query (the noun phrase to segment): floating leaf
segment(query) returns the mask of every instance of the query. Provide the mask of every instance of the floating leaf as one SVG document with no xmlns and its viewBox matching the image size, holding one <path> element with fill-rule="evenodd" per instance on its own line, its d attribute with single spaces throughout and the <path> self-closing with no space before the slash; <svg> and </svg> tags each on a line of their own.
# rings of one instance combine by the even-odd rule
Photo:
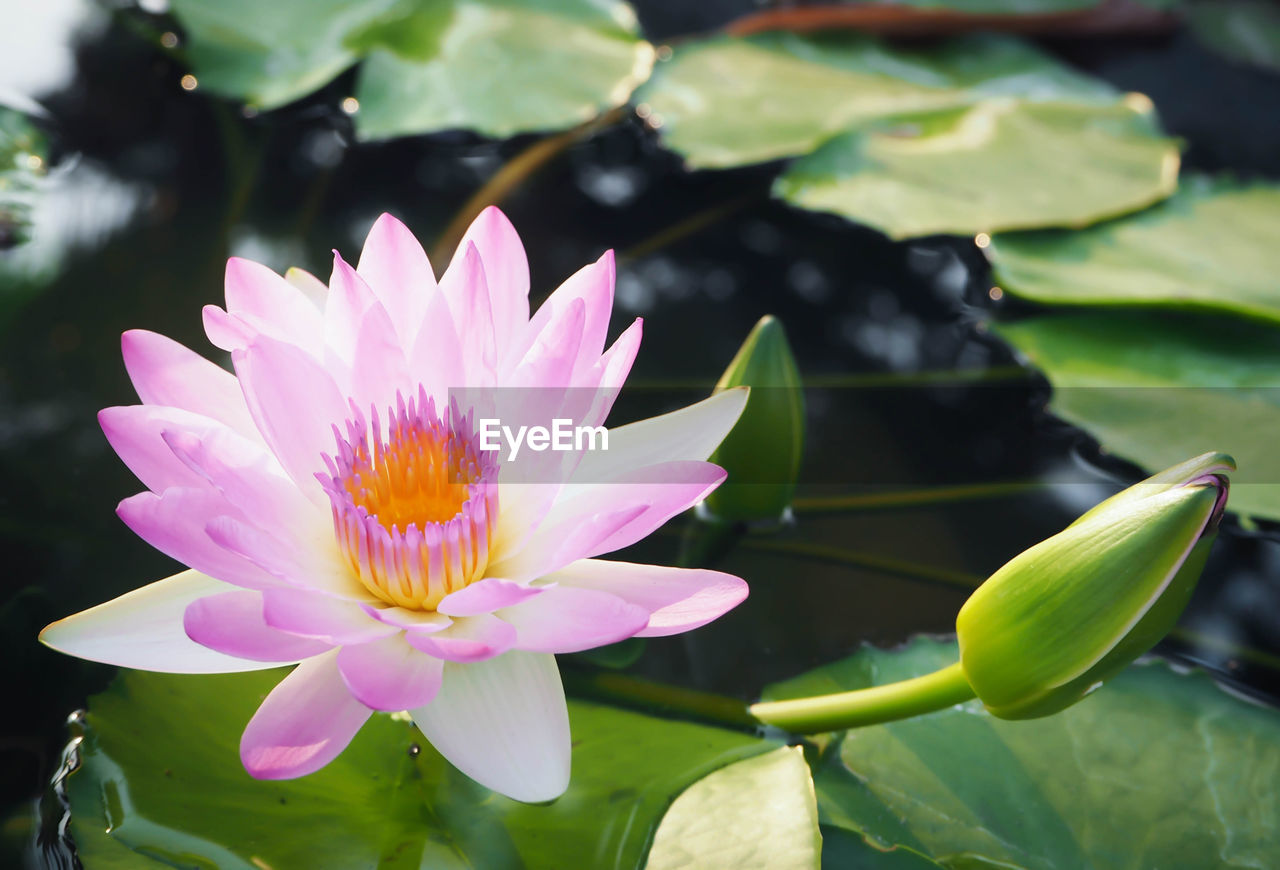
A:
<svg viewBox="0 0 1280 870">
<path fill-rule="evenodd" d="M 621 0 L 449 0 L 427 3 L 416 0 L 282 0 L 278 2 L 175 0 L 174 9 L 190 37 L 188 56 L 200 85 L 220 94 L 241 98 L 270 109 L 305 96 L 363 57 L 356 88 L 358 135 L 370 139 L 463 128 L 494 136 L 577 124 L 626 101 L 632 89 L 649 75 L 654 49 L 640 37 L 633 11 Z"/>
<path fill-rule="evenodd" d="M 1248 321 L 1137 311 L 1107 311 L 1045 317 L 996 326 L 996 331 L 1045 372 L 1054 388 L 1050 411 L 1089 432 L 1111 453 L 1154 471 L 1203 452 L 1218 450 L 1232 454 L 1240 471 L 1233 475 L 1228 510 L 1280 521 L 1280 453 L 1275 450 L 1275 433 L 1280 431 L 1280 330 Z"/>
<path fill-rule="evenodd" d="M 878 228 L 894 239 L 943 233 L 970 234 L 995 230 L 1052 226 L 1083 226 L 1148 206 L 1170 195 L 1176 189 L 1179 160 L 1175 141 L 1160 136 L 1145 105 L 1118 104 L 1040 103 L 1003 98 L 987 100 L 969 108 L 944 110 L 887 120 L 867 129 L 838 136 L 813 154 L 796 162 L 779 178 L 774 192 L 802 208 L 833 213 Z"/>
<path fill-rule="evenodd" d="M 806 38 L 787 33 L 769 33 L 741 39 L 721 38 L 679 47 L 671 61 L 660 65 L 636 97 L 653 111 L 650 117 L 660 122 L 664 143 L 696 167 L 725 167 L 808 153 L 838 132 L 885 117 L 973 103 L 985 96 L 1012 95 L 1033 99 L 1114 100 L 1114 93 L 1108 86 L 1070 70 L 1020 40 L 992 36 L 976 36 L 953 40 L 928 50 L 902 51 L 870 38 L 845 34 Z"/>
<path fill-rule="evenodd" d="M 1268 0 L 1215 0 L 1190 4 L 1184 14 L 1191 30 L 1199 40 L 1216 52 L 1228 58 L 1272 70 L 1280 70 L 1280 7 Z"/>
<path fill-rule="evenodd" d="M 893 866 L 928 866 L 910 859 L 910 849 L 949 867 L 996 867 L 1059 870 L 1153 867 L 1266 867 L 1280 851 L 1275 783 L 1280 776 L 1280 711 L 1251 704 L 1225 693 L 1204 673 L 1180 674 L 1161 662 L 1131 667 L 1089 699 L 1053 717 L 1029 722 L 1006 722 L 990 717 L 974 702 L 920 718 L 854 730 L 834 737 L 816 765 L 815 780 L 822 824 L 863 837 L 878 848 L 899 847 Z M 919 639 L 897 652 L 865 649 L 850 658 L 769 689 L 769 699 L 859 688 L 916 676 L 953 662 L 958 654 L 954 642 Z"/>
<path fill-rule="evenodd" d="M 1008 292 L 1044 303 L 1100 305 L 1155 305 L 1174 308 L 1210 308 L 1280 322 L 1280 246 L 1280 187 L 1261 185 L 1241 186 L 1184 176 L 1177 194 L 1157 206 L 1135 215 L 1076 232 L 1050 231 L 999 235 L 987 251 L 998 281 Z"/>
<path fill-rule="evenodd" d="M 191 677 L 124 671 L 108 690 L 90 699 L 79 768 L 68 779 L 73 834 L 83 863 L 89 868 L 151 866 L 146 857 L 177 866 L 232 868 L 293 867 L 637 867 L 643 864 L 647 842 L 669 802 L 689 784 L 719 767 L 773 749 L 777 744 L 730 731 L 658 719 L 583 702 L 569 704 L 574 737 L 573 779 L 567 794 L 549 805 L 531 806 L 505 799 L 473 783 L 443 760 L 409 723 L 375 714 L 344 753 L 318 773 L 296 780 L 254 781 L 242 770 L 237 751 L 240 732 L 259 701 L 281 676 L 276 672 Z"/>
<path fill-rule="evenodd" d="M 31 200 L 39 180 L 43 176 L 45 143 L 43 137 L 23 114 L 0 104 L 0 251 L 24 241 L 30 217 Z"/>
<path fill-rule="evenodd" d="M 813 783 L 800 747 L 782 747 L 772 752 L 729 765 L 695 783 L 675 800 L 656 831 L 646 870 L 707 867 L 758 868 L 762 870 L 799 870 L 819 867 L 821 844 Z"/>
<path fill-rule="evenodd" d="M 648 77 L 654 57 L 652 46 L 639 38 L 631 7 L 619 2 L 600 3 L 589 0 L 454 0 L 452 18 L 428 46 L 394 43 L 372 51 L 360 71 L 356 92 L 360 105 L 356 128 L 361 138 L 372 139 L 466 127 L 499 138 L 523 131 L 551 129 L 582 123 L 606 109 L 625 103 L 634 88 Z M 416 7 L 403 27 L 412 32 L 414 18 L 437 15 L 432 6 Z"/>
<path fill-rule="evenodd" d="M 172 0 L 172 8 L 187 35 L 186 56 L 201 87 L 222 95 L 239 98 L 266 109 L 276 108 L 299 98 L 324 85 L 354 62 L 357 56 L 343 45 L 347 33 L 388 9 L 396 0 L 274 0 Z"/>
</svg>

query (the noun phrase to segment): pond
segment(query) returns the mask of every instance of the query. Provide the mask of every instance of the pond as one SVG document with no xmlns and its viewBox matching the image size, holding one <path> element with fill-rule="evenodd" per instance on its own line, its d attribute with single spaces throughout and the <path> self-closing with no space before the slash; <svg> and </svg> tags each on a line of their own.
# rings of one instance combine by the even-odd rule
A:
<svg viewBox="0 0 1280 870">
<path fill-rule="evenodd" d="M 698 777 L 757 752 L 736 741 L 766 734 L 771 751 L 789 739 L 716 712 L 759 700 L 765 688 L 874 647 L 901 646 L 931 670 L 956 654 L 916 635 L 950 635 L 973 588 L 1016 554 L 1060 531 L 1091 506 L 1159 468 L 1062 419 L 1072 384 L 1055 389 L 1040 369 L 1053 354 L 1028 342 L 1019 355 L 999 330 L 1037 318 L 1045 308 L 1003 290 L 974 234 L 884 233 L 821 209 L 809 211 L 774 194 L 782 161 L 691 170 L 642 106 L 578 133 L 497 195 L 528 252 L 534 306 L 574 271 L 613 248 L 619 267 L 609 341 L 642 316 L 645 337 L 610 426 L 664 413 L 707 397 L 758 319 L 773 314 L 784 329 L 804 386 L 806 440 L 795 502 L 785 522 L 719 534 L 690 512 L 612 558 L 663 565 L 705 565 L 746 579 L 747 601 L 698 631 L 560 657 L 576 736 L 574 786 L 550 823 L 526 806 L 502 804 L 503 844 L 484 843 L 495 811 L 484 790 L 442 763 L 421 774 L 435 829 L 407 863 L 373 838 L 377 866 L 452 866 L 461 854 L 478 866 L 556 866 L 564 857 L 544 840 L 588 843 L 590 800 L 606 801 L 598 826 L 625 825 L 633 802 L 638 833 L 599 835 L 617 854 L 582 853 L 581 866 L 641 866 L 657 820 L 673 798 Z M 151 329 L 226 363 L 204 337 L 200 308 L 221 303 L 228 256 L 328 275 L 334 248 L 353 261 L 380 212 L 400 217 L 442 269 L 474 194 L 550 137 L 449 131 L 364 142 L 342 100 L 354 92 L 350 70 L 302 99 L 262 112 L 183 81 L 190 68 L 156 39 L 178 27 L 162 8 L 66 3 L 67 23 L 32 14 L 25 34 L 34 46 L 70 46 L 60 75 L 55 50 L 37 52 L 51 77 L 13 83 L 44 106 L 34 121 L 48 141 L 48 174 L 33 205 L 32 240 L 0 252 L 0 473 L 7 561 L 1 618 L 7 694 L 0 772 L 6 816 L 0 862 L 76 866 L 77 799 L 49 789 L 72 733 L 118 747 L 124 771 L 104 799 L 130 853 L 116 857 L 95 840 L 84 866 L 143 866 L 143 854 L 174 866 L 316 866 L 292 846 L 260 861 L 238 843 L 342 812 L 305 790 L 281 792 L 265 833 L 220 818 L 212 830 L 148 834 L 134 819 L 185 750 L 229 765 L 206 782 L 177 769 L 198 816 L 203 788 L 218 814 L 253 785 L 234 757 L 245 716 L 217 711 L 219 692 L 262 695 L 269 683 L 171 683 L 112 685 L 116 669 L 56 653 L 35 641 L 44 625 L 182 569 L 122 525 L 114 509 L 140 486 L 98 430 L 98 410 L 136 401 L 119 352 L 122 331 Z M 1275 72 L 1225 59 L 1184 30 L 1051 40 L 1041 47 L 1071 69 L 1123 91 L 1146 93 L 1182 147 L 1182 172 L 1275 180 L 1280 174 L 1280 80 Z M 1179 666 L 1200 666 L 1235 694 L 1273 705 L 1280 699 L 1280 513 L 1228 514 L 1189 607 L 1156 653 Z M 890 773 L 867 766 L 835 785 L 821 738 L 807 744 L 815 773 L 825 866 L 892 866 L 840 821 L 839 795 Z M 653 44 L 681 45 L 753 10 L 755 4 L 635 2 L 641 28 Z M 1240 343 L 1269 343 L 1267 322 L 1193 308 L 1160 321 Z M 992 815 L 1026 813 L 1045 844 L 1085 823 L 1034 810 L 1053 793 L 1047 785 L 1022 793 L 1010 786 Z M 383 793 L 358 779 L 361 769 L 391 787 L 367 740 L 324 782 L 375 803 Z M 1096 856 L 1084 839 L 1050 856 L 1030 850 L 1024 866 L 1064 866 Z M 955 866 L 916 832 L 910 840 L 874 835 L 875 849 L 911 842 L 926 866 Z M 400 744 L 423 747 L 382 714 L 370 725 L 400 759 Z M 663 757 L 661 784 L 629 785 L 624 767 Z M 126 737 L 132 727 L 156 747 L 155 770 L 144 772 Z M 871 678 L 919 673 L 869 650 Z M 597 727 L 634 740 L 633 753 L 594 744 Z M 651 734 L 618 711 L 676 724 Z M 1277 485 L 1242 465 L 1239 481 L 1252 488 Z M 975 742 L 974 754 L 1019 752 L 1016 735 L 1008 747 Z M 1077 409 L 1108 388 L 1077 383 Z M 702 742 L 716 751 L 682 756 L 668 745 Z M 1279 837 L 1274 812 L 1248 830 Z M 402 791 L 390 816 L 418 819 Z M 1275 801 L 1275 771 L 1251 793 Z M 134 726 L 126 718 L 131 695 L 146 712 Z M 961 837 L 956 852 L 996 855 Z M 1125 674 L 1135 685 L 1154 673 L 1142 665 Z M 87 706 L 97 726 L 67 717 Z M 695 724 L 733 738 L 679 731 Z M 1152 810 L 1151 831 L 1175 817 Z M 945 761 L 922 762 L 945 780 Z M 957 801 L 993 799 L 956 790 Z M 1152 709 L 1168 700 L 1152 687 Z"/>
</svg>

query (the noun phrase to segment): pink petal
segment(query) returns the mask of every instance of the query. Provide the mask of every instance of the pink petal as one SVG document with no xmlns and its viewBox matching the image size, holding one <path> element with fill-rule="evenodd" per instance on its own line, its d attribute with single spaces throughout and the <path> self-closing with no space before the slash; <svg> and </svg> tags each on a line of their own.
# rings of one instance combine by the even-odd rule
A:
<svg viewBox="0 0 1280 870">
<path fill-rule="evenodd" d="M 335 251 L 333 269 L 324 314 L 326 365 L 331 371 L 335 370 L 335 360 L 348 367 L 354 362 L 358 336 L 366 316 L 375 311 L 381 313 L 394 337 L 394 330 L 375 294 L 361 276 Z"/>
<path fill-rule="evenodd" d="M 437 408 L 448 407 L 449 390 L 466 386 L 464 354 L 447 300 L 442 293 L 436 293 L 429 301 L 422 325 L 417 334 L 409 356 L 410 381 L 421 384 L 427 394 L 435 400 Z"/>
<path fill-rule="evenodd" d="M 578 300 L 584 304 L 585 316 L 581 343 L 573 370 L 578 376 L 588 371 L 598 362 L 603 350 L 613 303 L 615 272 L 613 251 L 607 251 L 598 261 L 579 270 L 550 295 L 530 320 L 526 333 L 529 343 L 543 331 L 547 324 L 563 314 L 564 310 Z"/>
<path fill-rule="evenodd" d="M 334 644 L 360 644 L 399 633 L 398 627 L 373 618 L 358 603 L 300 589 L 274 588 L 263 593 L 264 621 L 269 626 L 298 635 L 325 640 Z"/>
<path fill-rule="evenodd" d="M 337 652 L 333 651 L 304 661 L 269 694 L 246 727 L 241 739 L 240 752 L 243 765 L 257 779 L 283 779 L 301 776 L 318 770 L 341 753 L 371 714 L 371 710 L 352 697 L 341 677 L 336 664 Z"/>
<path fill-rule="evenodd" d="M 378 218 L 367 237 L 356 269 L 371 288 L 394 323 L 403 348 L 411 348 L 418 329 L 423 323 L 428 302 L 436 293 L 436 280 L 427 256 L 419 242 L 404 224 L 388 213 Z"/>
<path fill-rule="evenodd" d="M 207 488 L 170 487 L 160 495 L 144 492 L 122 501 L 117 509 L 118 516 L 141 538 L 168 556 L 217 580 L 251 589 L 267 588 L 278 584 L 278 579 L 241 556 L 224 548 L 208 536 L 205 528 L 215 517 L 237 513 L 220 494 Z"/>
<path fill-rule="evenodd" d="M 517 648 L 533 652 L 560 653 L 576 652 L 612 643 L 634 635 L 645 627 L 649 620 L 649 611 L 606 592 L 589 589 L 548 585 L 543 587 L 543 594 L 498 613 L 501 618 L 515 626 Z"/>
<path fill-rule="evenodd" d="M 643 510 L 628 523 L 580 554 L 584 558 L 620 549 L 646 537 L 674 516 L 693 506 L 719 485 L 727 475 L 723 469 L 711 463 L 688 461 L 655 464 L 626 472 L 620 478 L 610 482 L 573 484 L 565 487 L 546 523 L 560 525 L 577 523 L 579 518 L 589 517 L 603 510 L 615 510 L 627 506 L 642 506 Z M 540 528 L 535 537 L 544 534 Z"/>
<path fill-rule="evenodd" d="M 457 386 L 484 388 L 493 386 L 496 370 L 496 354 L 493 310 L 491 309 L 485 271 L 479 253 L 473 244 L 467 243 L 440 281 L 439 289 L 448 304 L 460 344 L 464 351 L 464 383 Z"/>
<path fill-rule="evenodd" d="M 416 392 L 417 382 L 411 379 L 408 363 L 392 325 L 380 305 L 367 311 L 359 329 L 354 360 L 351 368 L 349 397 L 363 410 L 376 409 L 380 415 L 397 405 L 398 396 L 410 397 Z"/>
<path fill-rule="evenodd" d="M 478 783 L 516 800 L 536 803 L 553 799 L 564 793 L 569 781 L 571 745 L 567 709 L 556 663 L 552 655 L 511 651 L 495 658 L 474 664 L 445 663 L 442 689 L 432 703 L 409 711 L 424 735 L 445 758 Z"/>
<path fill-rule="evenodd" d="M 531 346 L 504 384 L 513 387 L 545 388 L 550 387 L 568 387 L 573 384 L 573 374 L 583 340 L 586 314 L 585 305 L 581 299 L 574 299 L 543 324 L 543 328 L 534 338 Z"/>
<path fill-rule="evenodd" d="M 229 673 L 264 669 L 278 665 L 235 658 L 201 646 L 188 637 L 183 626 L 184 611 L 194 600 L 234 589 L 224 583 L 189 570 L 139 588 L 105 603 L 52 623 L 40 633 L 40 642 L 60 652 L 85 659 L 130 668 L 171 673 Z"/>
<path fill-rule="evenodd" d="M 583 419 L 585 425 L 598 426 L 604 423 L 629 373 L 638 351 L 642 335 L 643 321 L 638 317 L 599 359 L 594 366 L 579 379 L 575 385 L 593 390 L 596 394 L 595 405 Z"/>
<path fill-rule="evenodd" d="M 380 603 L 361 603 L 360 608 L 368 615 L 380 622 L 414 633 L 429 633 L 439 631 L 449 627 L 454 622 L 449 616 L 435 612 L 417 611 L 395 606 L 385 606 Z"/>
<path fill-rule="evenodd" d="M 456 662 L 476 662 L 495 657 L 512 648 L 516 639 L 516 630 L 513 625 L 491 614 L 483 614 L 460 619 L 445 630 L 428 634 L 408 631 L 405 636 L 408 643 L 415 648 L 438 658 Z"/>
<path fill-rule="evenodd" d="M 219 421 L 246 437 L 257 439 L 261 437 L 251 419 L 238 383 L 234 375 L 175 341 L 159 334 L 143 330 L 129 330 L 122 335 L 122 352 L 126 369 L 143 404 L 172 406 Z"/>
<path fill-rule="evenodd" d="M 185 610 L 183 624 L 188 637 L 206 647 L 235 657 L 278 664 L 296 662 L 327 651 L 331 645 L 313 639 L 300 637 L 273 629 L 263 622 L 263 604 L 261 592 L 238 590 L 209 596 L 192 602 Z"/>
<path fill-rule="evenodd" d="M 248 347 L 233 353 L 233 360 L 252 415 L 265 440 L 282 465 L 302 490 L 316 502 L 327 506 L 327 499 L 315 477 L 315 473 L 326 471 L 322 456 L 335 450 L 334 426 L 341 426 L 350 412 L 333 380 L 317 361 L 295 346 L 267 338 L 260 338 Z"/>
<path fill-rule="evenodd" d="M 396 634 L 373 642 L 343 646 L 338 655 L 338 666 L 344 681 L 354 697 L 376 710 L 392 712 L 414 708 L 429 703 L 440 689 L 443 661 L 415 649 L 406 642 L 402 634 Z"/>
<path fill-rule="evenodd" d="M 483 265 L 489 300 L 488 308 L 492 312 L 494 341 L 500 355 L 506 351 L 529 318 L 529 270 L 525 251 L 511 223 L 499 209 L 490 205 L 475 219 L 464 236 L 450 265 L 451 270 L 464 257 L 469 247 L 474 246 Z"/>
<path fill-rule="evenodd" d="M 329 596 L 357 601 L 369 601 L 372 597 L 346 567 L 334 541 L 330 540 L 320 549 L 301 545 L 297 542 L 279 539 L 263 530 L 230 516 L 218 516 L 206 524 L 206 532 L 215 543 L 244 558 L 284 583 L 305 590 L 317 590 Z"/>
<path fill-rule="evenodd" d="M 503 552 L 490 565 L 488 570 L 502 576 L 525 580 L 532 580 L 550 573 L 599 549 L 603 542 L 610 540 L 651 509 L 647 504 L 625 505 L 618 509 L 607 508 L 593 513 L 585 512 L 580 515 L 557 520 L 549 525 L 539 527 L 516 552 Z"/>
<path fill-rule="evenodd" d="M 232 257 L 226 264 L 226 312 L 241 320 L 256 332 L 303 348 L 314 357 L 318 357 L 323 334 L 321 313 L 302 292 L 267 267 L 251 261 Z"/>
<path fill-rule="evenodd" d="M 292 286 L 302 293 L 305 298 L 319 311 L 323 311 L 327 300 L 328 292 L 328 285 L 311 273 L 298 267 L 291 267 L 285 271 L 284 279 Z"/>
<path fill-rule="evenodd" d="M 541 590 L 507 580 L 494 577 L 488 577 L 444 597 L 436 608 L 438 612 L 454 617 L 465 617 L 488 613 L 500 608 L 510 606 L 540 594 Z"/>
<path fill-rule="evenodd" d="M 212 419 L 176 408 L 147 405 L 108 407 L 99 412 L 98 420 L 106 438 L 120 458 L 147 488 L 158 493 L 171 486 L 204 488 L 209 485 L 170 450 L 162 438 L 164 431 L 190 432 L 200 437 L 224 426 Z"/>
<path fill-rule="evenodd" d="M 213 431 L 202 437 L 186 432 L 166 432 L 161 436 L 173 453 L 206 481 L 234 507 L 236 516 L 244 516 L 255 525 L 283 539 L 312 544 L 319 538 L 332 538 L 332 529 L 330 516 L 306 497 L 282 469 L 274 456 L 259 442 L 251 442 L 229 431 Z"/>
<path fill-rule="evenodd" d="M 714 620 L 744 600 L 748 593 L 747 584 L 738 577 L 711 570 L 679 568 L 590 559 L 576 562 L 545 578 L 561 587 L 574 587 L 607 592 L 646 610 L 651 614 L 646 627 L 637 632 L 637 636 L 664 636 L 694 629 Z"/>
<path fill-rule="evenodd" d="M 260 332 L 242 319 L 230 314 L 220 307 L 210 304 L 202 307 L 202 320 L 207 339 L 216 347 L 229 352 L 247 346 Z"/>
</svg>

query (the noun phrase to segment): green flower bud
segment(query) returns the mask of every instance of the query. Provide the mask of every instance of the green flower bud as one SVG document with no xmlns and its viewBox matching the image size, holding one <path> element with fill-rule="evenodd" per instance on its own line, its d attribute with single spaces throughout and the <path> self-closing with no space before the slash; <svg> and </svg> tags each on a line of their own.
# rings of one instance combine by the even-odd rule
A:
<svg viewBox="0 0 1280 870">
<path fill-rule="evenodd" d="M 991 576 L 966 602 L 956 619 L 963 674 L 991 714 L 1010 720 L 1049 715 L 1075 703 L 1154 645 L 1171 630 L 1185 606 L 1203 568 L 1225 504 L 1228 486 L 1225 473 L 1235 468 L 1231 457 L 1213 452 L 1182 463 L 1129 488 L 1088 511 L 1064 531 L 1021 553 Z"/>
<path fill-rule="evenodd" d="M 710 459 L 730 472 L 727 481 L 706 499 L 706 507 L 716 518 L 733 521 L 776 520 L 784 515 L 791 503 L 799 473 L 804 443 L 804 399 L 799 373 L 780 322 L 767 315 L 756 324 L 716 386 L 715 392 L 746 384 L 753 390 L 740 420 Z"/>
</svg>

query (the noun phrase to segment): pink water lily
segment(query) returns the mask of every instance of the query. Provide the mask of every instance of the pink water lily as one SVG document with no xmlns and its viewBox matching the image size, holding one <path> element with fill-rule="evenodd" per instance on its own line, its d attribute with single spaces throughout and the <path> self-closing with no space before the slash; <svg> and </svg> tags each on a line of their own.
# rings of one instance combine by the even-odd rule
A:
<svg viewBox="0 0 1280 870">
<path fill-rule="evenodd" d="M 388 214 L 376 221 L 355 269 L 336 255 L 329 285 L 297 269 L 283 277 L 256 263 L 232 258 L 226 270 L 226 310 L 208 305 L 203 318 L 210 342 L 231 354 L 234 374 L 161 335 L 133 330 L 123 337 L 124 361 L 142 404 L 105 409 L 99 420 L 112 447 L 148 489 L 120 503 L 119 515 L 137 534 L 190 569 L 53 624 L 40 639 L 65 653 L 121 666 L 176 673 L 235 672 L 298 663 L 264 701 L 243 732 L 240 759 L 255 778 L 290 778 L 317 771 L 341 752 L 374 711 L 408 711 L 427 739 L 453 764 L 480 783 L 520 801 L 542 801 L 561 795 L 569 781 L 570 739 L 565 699 L 554 657 L 637 636 L 663 636 L 702 626 L 741 602 L 746 584 L 729 574 L 598 559 L 647 535 L 720 484 L 725 472 L 705 460 L 739 418 L 746 392 L 728 391 L 679 411 L 608 430 L 608 449 L 571 456 L 556 478 L 512 481 L 502 454 L 481 448 L 473 409 L 459 405 L 459 389 L 544 388 L 593 397 L 574 413 L 576 422 L 601 425 L 636 356 L 642 328 L 638 319 L 605 349 L 615 278 L 611 253 L 567 279 L 530 317 L 526 252 L 505 216 L 490 208 L 475 221 L 439 282 L 413 234 Z"/>
</svg>

